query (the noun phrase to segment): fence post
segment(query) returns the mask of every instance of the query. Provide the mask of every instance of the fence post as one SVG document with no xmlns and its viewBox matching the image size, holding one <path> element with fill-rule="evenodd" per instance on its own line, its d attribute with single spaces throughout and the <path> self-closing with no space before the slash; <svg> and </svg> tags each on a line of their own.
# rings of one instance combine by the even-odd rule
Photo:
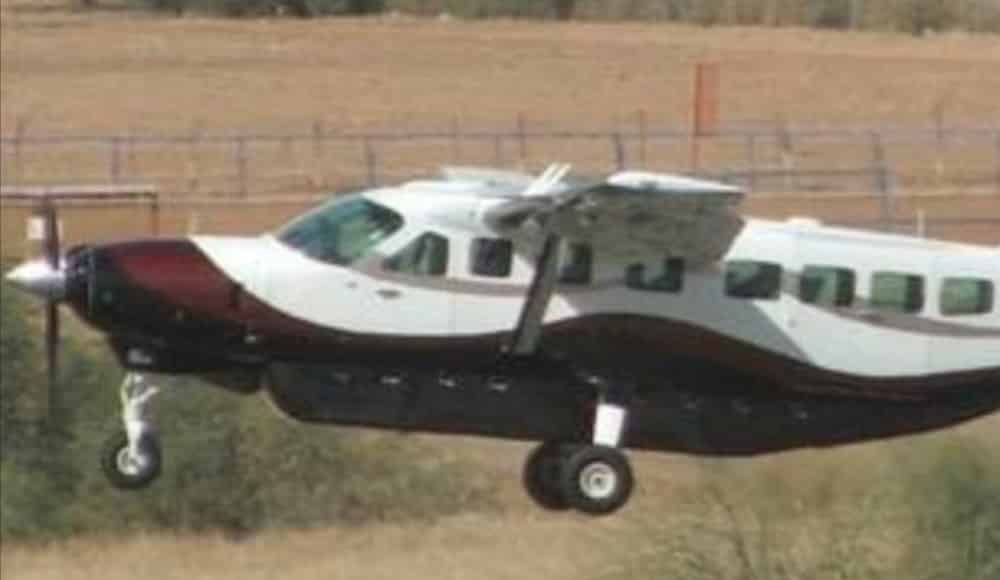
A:
<svg viewBox="0 0 1000 580">
<path fill-rule="evenodd" d="M 892 232 L 894 228 L 895 213 L 891 179 L 887 165 L 882 137 L 880 133 L 873 131 L 870 135 L 872 151 L 872 169 L 874 177 L 874 186 L 880 197 L 880 214 L 883 230 Z"/>
<path fill-rule="evenodd" d="M 756 135 L 753 133 L 748 133 L 745 141 L 748 172 L 748 180 L 747 178 L 748 189 L 752 191 L 756 188 Z"/>
<path fill-rule="evenodd" d="M 1000 193 L 1000 129 L 995 134 L 995 151 L 996 173 L 996 185 L 997 193 Z"/>
<path fill-rule="evenodd" d="M 645 109 L 640 109 L 637 113 L 638 128 L 639 162 L 642 167 L 646 167 L 647 155 L 647 115 Z"/>
<path fill-rule="evenodd" d="M 13 146 L 13 174 L 12 183 L 18 183 L 22 178 L 22 143 L 26 130 L 26 125 L 23 117 L 19 117 L 15 123 L 15 128 Z"/>
<path fill-rule="evenodd" d="M 325 157 L 325 127 L 322 119 L 317 119 L 313 122 L 312 129 L 312 139 L 313 169 L 312 177 L 313 185 L 317 187 L 325 187 L 325 176 L 323 168 Z"/>
<path fill-rule="evenodd" d="M 612 147 L 615 160 L 615 165 L 618 171 L 623 171 L 626 166 L 626 155 L 622 135 L 616 131 L 611 136 Z"/>
<path fill-rule="evenodd" d="M 365 137 L 363 140 L 363 144 L 366 168 L 367 170 L 367 181 L 369 186 L 374 187 L 378 185 L 377 164 L 377 156 L 369 138 Z"/>
<path fill-rule="evenodd" d="M 526 123 L 524 113 L 520 112 L 517 116 L 517 131 L 519 147 L 519 161 L 521 165 L 525 164 L 527 157 L 527 146 Z"/>
<path fill-rule="evenodd" d="M 152 192 L 150 195 L 150 212 L 151 228 L 153 237 L 158 237 L 160 233 L 160 221 L 161 223 L 160 213 L 159 192 Z"/>
<path fill-rule="evenodd" d="M 453 116 L 451 120 L 452 152 L 453 161 L 460 162 L 462 158 L 462 154 L 461 131 L 459 121 L 457 116 Z"/>
<path fill-rule="evenodd" d="M 235 141 L 236 149 L 237 177 L 240 196 L 244 198 L 248 197 L 248 164 L 247 141 L 246 135 L 242 135 L 237 136 Z"/>
<path fill-rule="evenodd" d="M 121 174 L 121 137 L 117 136 L 111 136 L 109 144 L 110 149 L 109 168 L 109 178 L 111 183 L 116 184 L 120 182 Z"/>
<path fill-rule="evenodd" d="M 936 187 L 941 187 L 944 183 L 946 171 L 945 154 L 947 147 L 947 133 L 944 116 L 945 110 L 943 101 L 939 100 L 933 107 L 933 116 L 935 131 L 935 143 L 936 145 L 934 165 L 935 169 Z"/>
<path fill-rule="evenodd" d="M 188 188 L 190 193 L 197 194 L 200 188 L 200 172 L 201 168 L 200 159 L 200 147 L 202 131 L 202 127 L 200 123 L 192 124 L 191 132 L 188 138 L 188 145 L 189 149 L 188 154 L 187 170 Z"/>
<path fill-rule="evenodd" d="M 124 167 L 126 172 L 130 175 L 135 175 L 137 164 L 137 155 L 136 151 L 138 138 L 137 137 L 137 132 L 134 126 L 130 126 L 125 144 L 126 155 L 125 156 L 125 163 Z"/>
<path fill-rule="evenodd" d="M 791 131 L 783 119 L 779 119 L 777 127 L 777 133 L 776 138 L 781 151 L 781 160 L 784 172 L 784 191 L 787 192 L 797 188 L 798 183 L 794 173 L 796 169 L 795 165 L 794 150 L 794 142 Z"/>
<path fill-rule="evenodd" d="M 502 135 L 498 133 L 494 135 L 494 151 L 495 167 L 503 167 L 503 148 Z"/>
</svg>

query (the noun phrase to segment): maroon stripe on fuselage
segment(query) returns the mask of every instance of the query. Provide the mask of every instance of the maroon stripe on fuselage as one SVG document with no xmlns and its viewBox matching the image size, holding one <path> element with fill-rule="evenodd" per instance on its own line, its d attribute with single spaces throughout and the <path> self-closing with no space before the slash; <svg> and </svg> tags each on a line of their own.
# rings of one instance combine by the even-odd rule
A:
<svg viewBox="0 0 1000 580">
<path fill-rule="evenodd" d="M 481 367 L 496 359 L 509 333 L 446 337 L 415 337 L 357 333 L 325 327 L 284 314 L 245 291 L 216 266 L 189 239 L 140 241 L 99 247 L 128 283 L 160 303 L 159 311 L 183 310 L 190 323 L 185 325 L 168 318 L 153 319 L 146 310 L 127 313 L 134 324 L 148 332 L 161 332 L 172 348 L 229 356 L 234 348 L 254 350 L 272 360 L 282 360 L 446 368 Z M 545 326 L 543 348 L 575 366 L 617 369 L 653 384 L 676 374 L 678 358 L 694 361 L 800 393 L 901 400 L 921 400 L 956 389 L 979 385 L 1000 389 L 1000 367 L 921 376 L 875 378 L 828 370 L 695 325 L 654 317 L 610 314 L 585 316 Z M 204 329 L 223 329 L 214 333 Z"/>
</svg>

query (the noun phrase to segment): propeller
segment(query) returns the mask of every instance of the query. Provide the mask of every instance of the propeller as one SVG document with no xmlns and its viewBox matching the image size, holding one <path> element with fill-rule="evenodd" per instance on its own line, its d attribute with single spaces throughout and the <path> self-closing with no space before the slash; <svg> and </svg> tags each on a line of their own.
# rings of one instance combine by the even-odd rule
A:
<svg viewBox="0 0 1000 580">
<path fill-rule="evenodd" d="M 66 298 L 66 274 L 64 270 L 64 261 L 61 256 L 60 234 L 55 203 L 49 198 L 43 196 L 33 213 L 32 227 L 33 231 L 39 225 L 41 241 L 41 257 L 26 261 L 9 272 L 6 276 L 6 281 L 16 287 L 45 301 L 45 343 L 48 379 L 48 411 L 50 420 L 54 420 L 59 410 L 57 390 L 60 334 L 59 303 Z"/>
</svg>

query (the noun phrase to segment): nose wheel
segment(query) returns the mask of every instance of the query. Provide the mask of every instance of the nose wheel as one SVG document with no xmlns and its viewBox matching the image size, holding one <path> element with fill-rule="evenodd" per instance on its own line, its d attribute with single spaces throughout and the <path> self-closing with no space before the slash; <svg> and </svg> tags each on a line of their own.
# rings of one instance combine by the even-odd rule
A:
<svg viewBox="0 0 1000 580">
<path fill-rule="evenodd" d="M 158 438 L 154 436 L 144 436 L 134 445 L 137 449 L 133 450 L 127 435 L 123 430 L 108 438 L 101 453 L 101 464 L 103 472 L 111 484 L 120 489 L 129 490 L 141 489 L 148 486 L 159 476 L 162 466 L 162 453 Z"/>
<path fill-rule="evenodd" d="M 125 378 L 121 387 L 122 415 L 124 429 L 115 433 L 106 440 L 101 455 L 101 464 L 103 472 L 111 484 L 120 489 L 131 490 L 140 489 L 148 486 L 159 476 L 162 468 L 162 450 L 152 417 L 151 401 L 160 390 L 146 381 L 139 373 L 129 373 Z"/>
</svg>

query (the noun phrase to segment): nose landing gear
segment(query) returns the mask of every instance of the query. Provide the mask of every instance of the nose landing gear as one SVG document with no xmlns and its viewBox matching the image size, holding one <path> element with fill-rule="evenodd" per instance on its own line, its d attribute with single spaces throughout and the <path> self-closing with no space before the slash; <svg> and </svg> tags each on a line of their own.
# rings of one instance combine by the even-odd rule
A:
<svg viewBox="0 0 1000 580">
<path fill-rule="evenodd" d="M 102 470 L 112 485 L 120 489 L 133 490 L 148 487 L 159 475 L 162 468 L 162 450 L 151 415 L 151 402 L 160 389 L 148 383 L 140 373 L 128 373 L 121 386 L 122 415 L 124 430 L 115 433 L 106 440 L 101 455 Z"/>
</svg>

